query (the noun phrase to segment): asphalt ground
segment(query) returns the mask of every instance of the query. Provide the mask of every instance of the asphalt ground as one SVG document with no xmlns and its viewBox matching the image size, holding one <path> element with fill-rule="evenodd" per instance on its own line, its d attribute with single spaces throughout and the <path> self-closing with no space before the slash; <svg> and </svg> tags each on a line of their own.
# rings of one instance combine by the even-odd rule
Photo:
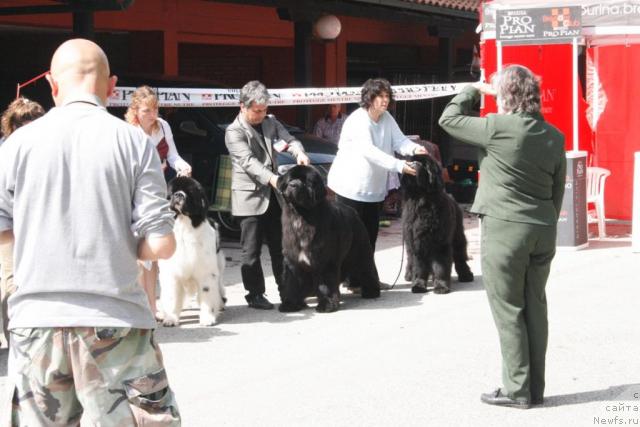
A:
<svg viewBox="0 0 640 427">
<path fill-rule="evenodd" d="M 587 250 L 558 250 L 547 286 L 550 332 L 547 360 L 547 385 L 544 405 L 525 410 L 487 406 L 479 401 L 479 395 L 500 385 L 501 371 L 497 334 L 484 292 L 480 268 L 478 222 L 470 216 L 465 222 L 475 282 L 462 284 L 453 279 L 453 292 L 447 295 L 413 294 L 401 275 L 394 289 L 384 292 L 378 300 L 366 300 L 344 291 L 340 312 L 320 315 L 311 308 L 295 314 L 281 314 L 277 310 L 263 311 L 246 308 L 239 270 L 239 250 L 236 242 L 224 242 L 228 265 L 224 280 L 229 300 L 222 321 L 213 327 L 199 327 L 196 310 L 185 310 L 180 327 L 157 329 L 171 385 L 176 394 L 185 426 L 545 426 L 640 425 L 640 254 L 632 254 L 629 225 L 608 224 L 608 239 L 591 239 Z M 400 221 L 396 220 L 381 230 L 375 259 L 383 281 L 393 283 L 401 267 L 402 250 Z M 263 255 L 268 296 L 273 303 L 278 299 L 265 248 Z M 7 349 L 0 349 L 0 384 L 7 399 Z"/>
</svg>

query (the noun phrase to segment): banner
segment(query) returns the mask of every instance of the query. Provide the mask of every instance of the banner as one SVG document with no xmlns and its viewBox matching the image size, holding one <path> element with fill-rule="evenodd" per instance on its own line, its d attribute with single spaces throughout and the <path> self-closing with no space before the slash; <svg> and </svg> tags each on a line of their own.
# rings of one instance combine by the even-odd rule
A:
<svg viewBox="0 0 640 427">
<path fill-rule="evenodd" d="M 238 107 L 240 90 L 236 89 L 177 88 L 156 88 L 160 107 Z M 361 101 L 361 87 L 344 87 L 342 88 L 305 88 L 283 89 L 269 89 L 270 99 L 269 106 L 277 106 L 356 103 Z M 395 101 L 421 100 L 454 95 L 458 93 L 471 82 L 453 83 L 391 86 Z M 108 101 L 108 107 L 127 107 L 130 103 L 135 87 L 116 87 L 113 94 Z"/>
<path fill-rule="evenodd" d="M 574 38 L 581 36 L 581 7 L 572 6 L 570 7 L 536 8 L 530 9 L 497 10 L 496 18 L 496 39 L 506 44 L 540 44 L 565 43 Z"/>
<path fill-rule="evenodd" d="M 498 11 L 531 9 L 543 7 L 554 8 L 571 8 L 576 7 L 580 8 L 581 23 L 583 30 L 583 34 L 593 34 L 597 27 L 608 27 L 612 30 L 606 34 L 637 34 L 640 26 L 640 0 L 584 0 L 580 1 L 572 0 L 493 0 L 492 2 L 483 4 L 482 23 L 483 39 L 495 39 L 498 32 L 496 25 L 496 15 Z"/>
</svg>

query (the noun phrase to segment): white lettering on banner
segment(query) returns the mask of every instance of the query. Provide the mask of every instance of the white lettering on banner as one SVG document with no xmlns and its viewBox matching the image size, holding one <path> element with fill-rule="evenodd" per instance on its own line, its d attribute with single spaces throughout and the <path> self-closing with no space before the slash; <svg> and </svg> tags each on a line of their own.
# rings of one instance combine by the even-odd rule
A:
<svg viewBox="0 0 640 427">
<path fill-rule="evenodd" d="M 361 101 L 361 87 L 348 87 L 346 88 L 304 88 L 282 89 L 269 89 L 270 97 L 269 105 L 277 106 L 298 105 L 311 105 L 341 103 L 356 103 Z M 156 88 L 160 107 L 238 107 L 240 89 L 214 89 Z M 471 82 L 457 83 L 406 85 L 391 86 L 396 101 L 420 100 L 455 95 Z M 135 87 L 116 87 L 113 94 L 108 100 L 108 107 L 124 107 L 129 106 Z"/>
</svg>

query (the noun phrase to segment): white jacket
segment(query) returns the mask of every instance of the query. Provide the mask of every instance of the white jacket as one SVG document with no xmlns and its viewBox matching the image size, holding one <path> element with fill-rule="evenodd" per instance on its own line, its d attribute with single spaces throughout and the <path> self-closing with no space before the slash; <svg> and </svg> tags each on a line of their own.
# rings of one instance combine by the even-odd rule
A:
<svg viewBox="0 0 640 427">
<path fill-rule="evenodd" d="M 411 155 L 419 145 L 410 141 L 402 132 L 393 117 L 387 111 L 382 115 L 377 123 L 372 120 L 365 108 L 357 108 L 346 120 L 343 126 L 338 145 L 339 149 L 328 176 L 328 186 L 339 195 L 353 200 L 365 202 L 381 202 L 387 195 L 387 179 L 389 172 L 402 173 L 405 162 L 394 157 L 394 152 L 404 155 Z"/>
</svg>

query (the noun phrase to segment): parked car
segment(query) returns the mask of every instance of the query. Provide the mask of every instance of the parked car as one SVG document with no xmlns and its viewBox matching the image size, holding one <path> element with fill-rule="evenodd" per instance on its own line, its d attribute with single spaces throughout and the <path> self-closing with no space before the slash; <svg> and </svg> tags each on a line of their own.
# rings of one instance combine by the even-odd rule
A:
<svg viewBox="0 0 640 427">
<path fill-rule="evenodd" d="M 228 184 L 219 179 L 220 159 L 228 153 L 224 140 L 226 127 L 234 120 L 239 111 L 239 107 L 217 107 L 213 108 L 193 107 L 162 107 L 159 115 L 170 123 L 178 151 L 182 158 L 192 166 L 192 176 L 204 186 L 212 204 L 210 212 L 222 225 L 228 234 L 238 234 L 239 228 L 229 211 L 230 207 L 222 203 L 216 203 L 216 191 L 219 185 Z M 307 152 L 312 164 L 318 168 L 325 178 L 337 151 L 337 146 L 326 140 L 310 134 L 299 128 L 283 123 L 289 132 L 301 142 Z M 144 84 L 154 87 L 180 87 L 187 88 L 210 87 L 227 87 L 216 82 L 183 78 L 169 80 L 158 76 L 142 75 L 132 75 L 119 78 L 119 85 L 137 87 Z M 287 153 L 278 153 L 277 161 L 280 166 L 295 164 L 295 160 Z M 108 109 L 115 115 L 122 118 L 127 108 L 118 107 Z"/>
</svg>

